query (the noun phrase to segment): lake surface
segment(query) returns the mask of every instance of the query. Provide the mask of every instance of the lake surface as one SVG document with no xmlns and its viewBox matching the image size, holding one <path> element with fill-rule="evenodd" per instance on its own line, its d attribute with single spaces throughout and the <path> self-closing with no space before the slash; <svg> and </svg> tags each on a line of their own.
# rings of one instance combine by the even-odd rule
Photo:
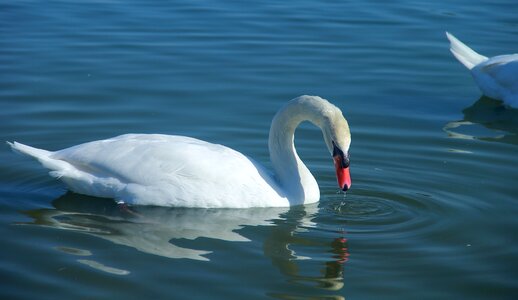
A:
<svg viewBox="0 0 518 300">
<path fill-rule="evenodd" d="M 515 0 L 457 1 L 265 1 L 249 2 L 227 1 L 0 1 L 0 133 L 2 140 L 16 141 L 51 150 L 130 132 L 186 135 L 233 147 L 268 166 L 267 137 L 272 116 L 286 101 L 303 94 L 320 95 L 340 107 L 348 119 L 352 133 L 351 160 L 352 188 L 345 196 L 337 190 L 333 166 L 318 129 L 306 124 L 297 130 L 296 149 L 316 177 L 322 191 L 319 204 L 292 208 L 235 210 L 134 207 L 137 216 L 119 210 L 113 201 L 70 193 L 33 160 L 13 154 L 5 144 L 0 150 L 0 299 L 458 299 L 516 299 L 518 294 L 518 111 L 489 98 L 482 98 L 469 73 L 449 54 L 446 29 L 485 56 L 518 52 L 518 7 Z"/>
</svg>

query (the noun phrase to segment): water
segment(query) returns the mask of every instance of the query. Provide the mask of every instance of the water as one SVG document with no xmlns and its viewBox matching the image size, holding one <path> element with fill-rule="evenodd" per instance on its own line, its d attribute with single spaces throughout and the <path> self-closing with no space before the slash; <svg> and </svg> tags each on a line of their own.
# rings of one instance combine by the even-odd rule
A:
<svg viewBox="0 0 518 300">
<path fill-rule="evenodd" d="M 481 96 L 466 70 L 450 55 L 444 33 L 446 29 L 481 53 L 488 56 L 517 52 L 518 10 L 515 1 L 367 1 L 344 3 L 337 1 L 258 2 L 156 1 L 0 1 L 0 132 L 3 140 L 15 140 L 51 150 L 129 132 L 180 134 L 228 145 L 268 165 L 267 136 L 271 118 L 283 103 L 301 94 L 321 95 L 341 107 L 352 129 L 351 170 L 354 184 L 345 197 L 338 192 L 331 161 L 318 130 L 306 124 L 297 131 L 296 146 L 321 186 L 321 201 L 316 205 L 286 209 L 206 210 L 136 207 L 137 216 L 120 211 L 112 201 L 68 193 L 35 162 L 11 153 L 6 145 L 0 152 L 0 277 L 0 299 L 102 298 L 237 299 L 515 299 L 518 294 L 518 221 L 516 155 L 518 148 L 518 111 Z"/>
</svg>

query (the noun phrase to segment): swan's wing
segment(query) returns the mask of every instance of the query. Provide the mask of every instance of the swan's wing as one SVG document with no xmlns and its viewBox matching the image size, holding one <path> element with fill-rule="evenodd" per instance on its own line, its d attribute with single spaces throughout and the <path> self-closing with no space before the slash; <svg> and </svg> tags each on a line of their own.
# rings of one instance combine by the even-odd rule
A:
<svg viewBox="0 0 518 300">
<path fill-rule="evenodd" d="M 487 61 L 481 64 L 479 70 L 484 73 L 490 76 L 502 87 L 514 93 L 518 92 L 518 54 L 511 55 L 505 55 L 493 57 Z"/>
<path fill-rule="evenodd" d="M 86 174 L 94 176 L 94 180 L 111 185 L 113 181 L 117 182 L 115 196 L 126 201 L 142 204 L 213 207 L 240 207 L 236 202 L 246 199 L 258 199 L 269 195 L 268 190 L 273 197 L 276 191 L 274 180 L 264 169 L 242 154 L 227 147 L 181 136 L 128 134 L 110 139 L 87 143 L 55 152 L 52 158 L 64 160 Z M 106 197 L 114 197 L 108 186 Z M 260 203 L 254 205 L 242 203 L 243 206 L 261 206 Z M 175 201 L 175 203 L 165 203 L 168 201 Z M 100 193 L 90 193 L 96 195 Z"/>
<path fill-rule="evenodd" d="M 207 159 L 207 155 L 212 156 L 219 154 L 225 157 L 228 148 L 212 144 L 191 138 L 179 136 L 151 135 L 144 135 L 131 134 L 120 136 L 110 139 L 91 142 L 64 149 L 53 154 L 52 158 L 63 160 L 71 164 L 80 170 L 99 176 L 115 176 L 123 182 L 145 184 L 149 184 L 166 180 L 171 176 L 182 176 L 187 178 L 199 176 L 192 170 L 186 169 L 186 165 L 203 165 Z"/>
</svg>

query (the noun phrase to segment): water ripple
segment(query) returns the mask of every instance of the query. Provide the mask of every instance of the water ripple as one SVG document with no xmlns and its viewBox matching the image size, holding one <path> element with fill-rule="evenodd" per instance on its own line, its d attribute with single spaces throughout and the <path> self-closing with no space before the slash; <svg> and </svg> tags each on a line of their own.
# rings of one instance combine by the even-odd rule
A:
<svg viewBox="0 0 518 300">
<path fill-rule="evenodd" d="M 341 200 L 337 199 L 328 203 L 324 209 L 328 214 L 329 222 L 339 223 L 345 226 L 345 230 L 350 233 L 397 233 L 398 235 L 411 236 L 418 234 L 427 228 L 433 221 L 434 217 L 442 208 L 434 203 L 429 195 L 420 193 L 408 194 L 398 194 L 391 191 L 380 191 L 356 190 L 355 194 Z"/>
</svg>

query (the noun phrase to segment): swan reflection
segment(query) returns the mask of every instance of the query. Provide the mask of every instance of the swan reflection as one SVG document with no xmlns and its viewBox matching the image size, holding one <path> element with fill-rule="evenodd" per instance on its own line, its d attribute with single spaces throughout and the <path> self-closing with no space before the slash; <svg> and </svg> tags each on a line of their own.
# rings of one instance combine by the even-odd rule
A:
<svg viewBox="0 0 518 300">
<path fill-rule="evenodd" d="M 197 209 L 154 207 L 133 207 L 131 212 L 122 209 L 111 200 L 80 195 L 70 192 L 53 201 L 54 208 L 48 208 L 25 211 L 24 214 L 32 218 L 31 222 L 22 223 L 82 233 L 101 238 L 120 245 L 128 246 L 145 253 L 169 258 L 208 261 L 212 249 L 206 249 L 211 243 L 194 243 L 185 241 L 205 238 L 236 242 L 246 242 L 251 240 L 239 229 L 252 226 L 265 226 L 269 228 L 257 229 L 264 233 L 262 240 L 264 256 L 286 277 L 289 285 L 305 286 L 318 295 L 323 291 L 336 292 L 343 287 L 343 269 L 348 257 L 347 241 L 342 232 L 322 231 L 314 221 L 319 209 L 317 205 L 301 206 L 285 208 L 219 209 Z M 78 262 L 112 274 L 127 275 L 129 271 L 102 264 L 90 259 L 93 255 L 92 251 L 66 246 L 60 246 L 55 249 L 68 254 L 78 256 Z M 270 292 L 270 296 L 283 298 L 294 296 L 285 294 L 282 290 Z"/>
<path fill-rule="evenodd" d="M 341 290 L 344 285 L 344 266 L 349 258 L 348 242 L 342 230 L 321 232 L 315 236 L 315 229 L 309 227 L 305 235 L 307 223 L 303 220 L 312 219 L 317 215 L 318 208 L 305 206 L 291 209 L 288 216 L 285 220 L 273 220 L 276 226 L 271 228 L 270 233 L 263 246 L 265 256 L 269 258 L 274 266 L 289 279 L 290 283 L 299 286 L 309 287 L 310 294 L 270 293 L 269 296 L 282 299 L 312 299 L 316 298 L 335 299 L 345 299 L 339 295 L 324 295 L 321 291 L 335 292 Z M 319 249 L 317 256 L 309 254 L 303 255 L 299 252 L 307 253 L 309 249 Z"/>
<path fill-rule="evenodd" d="M 451 138 L 466 139 L 473 139 L 506 143 L 513 144 L 518 144 L 518 109 L 504 105 L 503 102 L 483 96 L 471 106 L 463 110 L 464 119 L 447 123 L 443 129 Z"/>
<path fill-rule="evenodd" d="M 289 208 L 223 209 L 196 209 L 153 207 L 145 206 L 134 208 L 135 211 L 122 210 L 112 200 L 85 196 L 69 192 L 52 202 L 54 209 L 39 209 L 24 212 L 34 220 L 30 224 L 42 225 L 64 230 L 71 230 L 96 236 L 110 241 L 114 243 L 131 247 L 145 253 L 176 259 L 183 258 L 198 260 L 208 260 L 206 255 L 212 252 L 206 249 L 192 249 L 174 245 L 181 239 L 193 240 L 202 237 L 227 241 L 238 242 L 250 241 L 236 231 L 246 226 L 268 226 L 273 224 L 272 220 L 281 218 L 281 214 L 287 212 Z"/>
</svg>

